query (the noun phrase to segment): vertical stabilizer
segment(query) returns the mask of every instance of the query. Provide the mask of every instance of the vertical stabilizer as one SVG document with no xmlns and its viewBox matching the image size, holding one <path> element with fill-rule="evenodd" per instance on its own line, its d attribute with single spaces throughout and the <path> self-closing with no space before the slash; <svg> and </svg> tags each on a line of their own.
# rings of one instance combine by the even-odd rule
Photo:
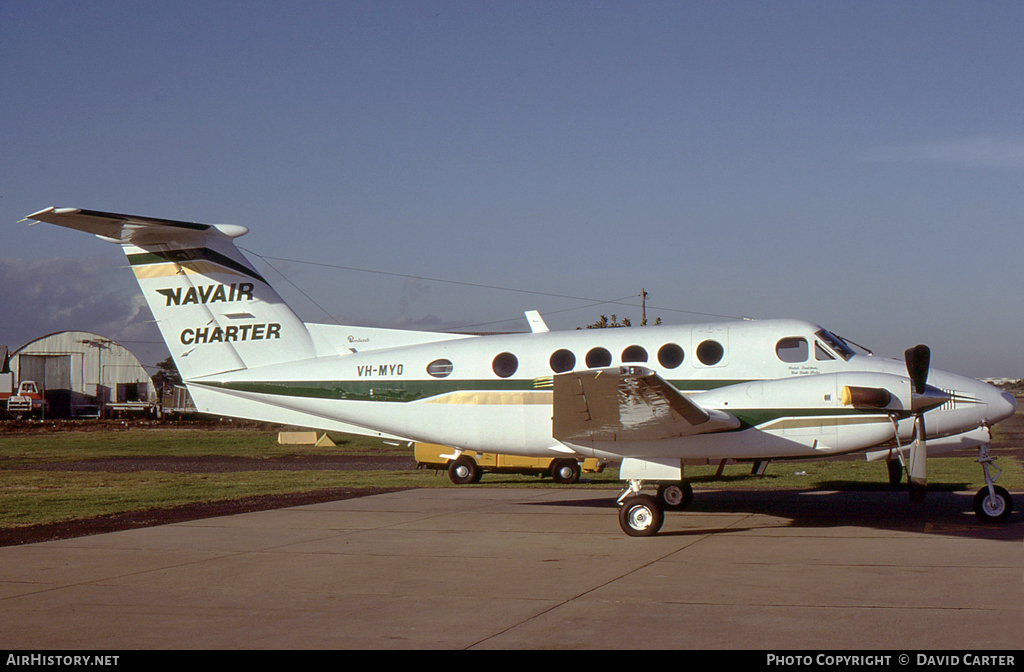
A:
<svg viewBox="0 0 1024 672">
<path fill-rule="evenodd" d="M 248 232 L 247 228 L 233 225 L 208 225 L 85 210 L 50 208 L 28 216 L 33 219 L 92 233 L 105 240 L 121 244 L 161 333 L 183 378 L 187 381 L 217 373 L 305 359 L 317 355 L 306 326 L 233 244 L 234 239 Z"/>
</svg>

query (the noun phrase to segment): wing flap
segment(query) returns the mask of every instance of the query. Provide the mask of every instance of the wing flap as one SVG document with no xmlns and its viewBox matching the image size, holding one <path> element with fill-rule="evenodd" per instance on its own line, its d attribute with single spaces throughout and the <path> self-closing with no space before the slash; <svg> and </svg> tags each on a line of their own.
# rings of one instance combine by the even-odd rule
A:
<svg viewBox="0 0 1024 672">
<path fill-rule="evenodd" d="M 623 366 L 617 368 L 599 369 L 559 374 L 554 376 L 553 438 L 566 443 L 578 443 L 582 441 L 652 441 L 739 428 L 740 422 L 732 415 L 721 411 L 703 408 L 689 399 L 652 370 L 638 366 Z"/>
</svg>

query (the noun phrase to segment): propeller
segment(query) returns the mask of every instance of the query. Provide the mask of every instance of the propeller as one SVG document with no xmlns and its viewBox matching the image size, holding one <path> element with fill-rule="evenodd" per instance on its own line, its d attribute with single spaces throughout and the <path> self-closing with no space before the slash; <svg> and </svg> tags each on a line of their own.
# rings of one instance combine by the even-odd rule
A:
<svg viewBox="0 0 1024 672">
<path fill-rule="evenodd" d="M 924 500 L 927 484 L 927 461 L 926 432 L 924 420 L 924 412 L 944 402 L 948 397 L 940 391 L 926 386 L 930 363 L 930 348 L 920 344 L 905 351 L 905 359 L 911 383 L 911 407 L 915 420 L 915 440 L 911 447 L 908 471 L 909 489 L 911 501 L 918 502 Z"/>
<path fill-rule="evenodd" d="M 930 364 L 930 350 L 926 345 L 921 344 L 905 350 L 905 358 L 908 372 L 912 382 L 912 393 L 919 395 L 924 393 Z"/>
<path fill-rule="evenodd" d="M 924 413 L 947 402 L 950 397 L 947 393 L 927 384 L 930 365 L 930 350 L 927 345 L 920 344 L 905 351 L 905 362 L 910 381 L 910 404 L 904 409 L 912 414 L 915 424 L 914 441 L 910 448 L 909 462 L 906 466 L 909 479 L 911 500 L 918 503 L 924 499 L 927 483 L 927 455 Z M 892 402 L 893 396 L 904 397 L 882 387 L 843 386 L 840 395 L 841 403 L 863 409 L 886 409 Z M 890 452 L 890 480 L 894 483 L 899 481 L 899 471 L 893 471 L 893 458 Z M 893 447 L 898 446 L 899 437 L 897 429 Z M 901 449 L 900 462 L 904 462 Z"/>
</svg>

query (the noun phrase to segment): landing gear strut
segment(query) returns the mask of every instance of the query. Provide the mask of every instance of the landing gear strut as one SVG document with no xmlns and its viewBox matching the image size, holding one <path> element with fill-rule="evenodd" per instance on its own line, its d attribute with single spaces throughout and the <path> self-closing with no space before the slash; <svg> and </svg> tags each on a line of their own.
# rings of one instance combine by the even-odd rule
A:
<svg viewBox="0 0 1024 672">
<path fill-rule="evenodd" d="M 977 492 L 973 502 L 973 508 L 979 520 L 984 523 L 1004 523 L 1009 517 L 1013 508 L 1013 501 L 1011 496 L 1004 488 L 994 485 L 994 482 L 1003 471 L 994 464 L 995 458 L 989 455 L 989 444 L 982 444 L 979 448 L 979 457 L 977 461 L 982 465 L 986 485 Z M 991 475 L 990 468 L 996 471 L 995 476 Z"/>
</svg>

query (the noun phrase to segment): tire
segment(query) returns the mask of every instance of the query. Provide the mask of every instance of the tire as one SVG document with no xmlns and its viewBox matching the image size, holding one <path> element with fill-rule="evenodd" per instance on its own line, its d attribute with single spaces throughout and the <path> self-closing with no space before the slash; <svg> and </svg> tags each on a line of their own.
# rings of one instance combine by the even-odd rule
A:
<svg viewBox="0 0 1024 672">
<path fill-rule="evenodd" d="M 626 498 L 619 510 L 619 518 L 620 526 L 625 533 L 632 537 L 648 537 L 656 535 L 660 530 L 664 520 L 664 514 L 661 506 L 655 498 L 648 495 L 637 495 Z"/>
<path fill-rule="evenodd" d="M 693 490 L 691 485 L 686 481 L 675 483 L 664 483 L 659 486 L 657 492 L 657 499 L 666 510 L 679 511 L 686 509 L 692 503 L 693 497 Z"/>
<path fill-rule="evenodd" d="M 1013 501 L 1008 491 L 1000 486 L 994 486 L 995 498 L 991 497 L 987 486 L 980 489 L 974 498 L 973 507 L 977 517 L 982 523 L 993 524 L 1005 523 L 1013 510 Z"/>
<path fill-rule="evenodd" d="M 572 484 L 579 481 L 581 473 L 581 468 L 579 464 L 576 460 L 564 459 L 553 461 L 550 467 L 551 476 L 555 482 L 565 484 Z"/>
<path fill-rule="evenodd" d="M 452 482 L 458 485 L 474 483 L 479 482 L 482 474 L 480 468 L 473 459 L 465 456 L 461 456 L 449 464 L 448 471 L 449 477 Z"/>
</svg>

